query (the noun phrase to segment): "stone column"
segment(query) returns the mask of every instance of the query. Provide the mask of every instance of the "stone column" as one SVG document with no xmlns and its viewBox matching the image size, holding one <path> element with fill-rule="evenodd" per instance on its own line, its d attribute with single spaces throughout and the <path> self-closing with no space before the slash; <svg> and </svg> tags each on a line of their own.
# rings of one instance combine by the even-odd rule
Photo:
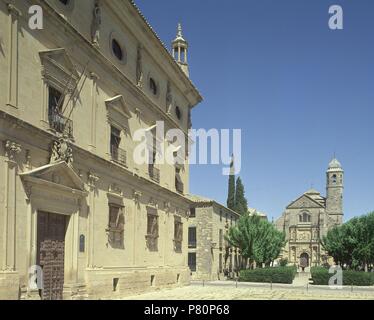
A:
<svg viewBox="0 0 374 320">
<path fill-rule="evenodd" d="M 92 98 L 91 103 L 92 103 L 91 108 L 91 115 L 90 138 L 90 142 L 89 147 L 90 151 L 94 151 L 96 148 L 96 128 L 97 108 L 97 103 L 98 87 L 97 82 L 99 78 L 95 73 L 91 72 L 90 77 L 92 81 L 92 92 L 91 94 Z"/>
<path fill-rule="evenodd" d="M 9 39 L 8 62 L 9 69 L 8 72 L 8 90 L 7 105 L 11 107 L 18 108 L 18 19 L 21 15 L 21 13 L 13 4 L 8 4 L 9 20 Z"/>
<path fill-rule="evenodd" d="M 17 164 L 15 160 L 16 155 L 21 152 L 21 146 L 14 142 L 8 140 L 4 142 L 5 156 L 4 192 L 5 190 L 4 199 L 4 216 L 3 245 L 2 249 L 3 255 L 3 260 L 2 270 L 9 271 L 15 271 L 16 267 L 16 251 L 15 253 L 16 245 L 16 188 Z"/>
<path fill-rule="evenodd" d="M 90 190 L 89 197 L 89 205 L 88 226 L 89 228 L 88 233 L 89 237 L 88 244 L 88 267 L 91 268 L 95 268 L 95 252 L 94 248 L 95 242 L 94 237 L 95 227 L 94 229 L 95 221 L 95 201 L 97 190 L 97 184 L 100 178 L 95 174 L 91 172 L 89 172 L 88 177 L 88 181 Z"/>
</svg>

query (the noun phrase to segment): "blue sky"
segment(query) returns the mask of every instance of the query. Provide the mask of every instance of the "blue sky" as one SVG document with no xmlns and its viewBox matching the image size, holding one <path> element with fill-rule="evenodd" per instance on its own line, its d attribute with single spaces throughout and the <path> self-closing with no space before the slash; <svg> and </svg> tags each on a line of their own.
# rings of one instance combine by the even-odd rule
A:
<svg viewBox="0 0 374 320">
<path fill-rule="evenodd" d="M 287 204 L 312 186 L 325 195 L 325 170 L 335 151 L 345 171 L 344 211 L 345 220 L 374 210 L 374 132 L 373 128 L 374 108 L 374 1 L 370 0 L 280 0 L 164 0 L 160 1 L 136 0 L 137 4 L 166 45 L 175 37 L 177 22 L 182 22 L 185 37 L 190 43 L 189 63 L 192 79 L 204 97 L 204 101 L 193 112 L 193 128 L 242 128 L 242 170 L 240 174 L 245 185 L 249 205 L 267 213 L 270 219 L 280 216 Z M 191 166 L 191 192 L 213 198 L 225 205 L 227 196 L 227 177 L 221 175 L 222 166 Z M 328 28 L 329 6 L 335 4 L 341 5 L 344 11 L 344 30 L 333 31 Z"/>
</svg>

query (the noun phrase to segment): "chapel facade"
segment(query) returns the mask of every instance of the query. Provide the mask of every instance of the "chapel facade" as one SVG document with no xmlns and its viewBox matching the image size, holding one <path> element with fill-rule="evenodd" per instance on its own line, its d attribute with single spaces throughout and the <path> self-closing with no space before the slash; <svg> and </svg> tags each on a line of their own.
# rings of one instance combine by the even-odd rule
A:
<svg viewBox="0 0 374 320">
<path fill-rule="evenodd" d="M 343 223 L 343 206 L 344 172 L 340 163 L 335 157 L 329 164 L 326 174 L 326 197 L 322 196 L 318 191 L 311 189 L 289 204 L 283 214 L 275 223 L 277 228 L 285 233 L 287 242 L 281 256 L 283 258 L 287 258 L 289 263 L 306 267 L 311 266 L 315 266 L 331 262 L 331 259 L 322 248 L 321 241 L 324 235 L 326 235 L 328 230 Z"/>
</svg>

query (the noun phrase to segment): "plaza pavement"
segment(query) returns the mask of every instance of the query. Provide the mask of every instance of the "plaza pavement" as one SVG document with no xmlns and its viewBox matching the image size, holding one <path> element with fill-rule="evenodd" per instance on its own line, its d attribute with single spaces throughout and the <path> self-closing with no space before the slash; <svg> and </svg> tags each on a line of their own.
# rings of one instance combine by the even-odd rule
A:
<svg viewBox="0 0 374 320">
<path fill-rule="evenodd" d="M 298 274 L 292 284 L 247 283 L 232 281 L 219 281 L 207 282 L 195 281 L 189 286 L 178 288 L 161 290 L 139 295 L 126 297 L 125 300 L 374 300 L 374 287 L 350 287 L 346 286 L 341 289 L 333 289 L 326 286 L 318 286 L 309 284 L 309 273 Z"/>
</svg>

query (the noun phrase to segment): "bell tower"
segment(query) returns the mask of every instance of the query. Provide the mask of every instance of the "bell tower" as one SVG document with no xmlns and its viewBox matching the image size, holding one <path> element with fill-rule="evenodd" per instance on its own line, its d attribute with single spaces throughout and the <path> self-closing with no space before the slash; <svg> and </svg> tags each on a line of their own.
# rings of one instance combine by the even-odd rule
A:
<svg viewBox="0 0 374 320">
<path fill-rule="evenodd" d="M 183 36 L 181 23 L 178 23 L 177 32 L 176 38 L 173 40 L 172 45 L 172 55 L 173 57 L 179 65 L 185 74 L 189 77 L 188 55 L 188 43 L 184 38 Z"/>
<path fill-rule="evenodd" d="M 326 213 L 334 220 L 335 224 L 339 225 L 343 223 L 343 206 L 344 172 L 340 163 L 335 157 L 330 163 L 328 169 L 326 173 L 327 177 L 326 191 Z"/>
</svg>

